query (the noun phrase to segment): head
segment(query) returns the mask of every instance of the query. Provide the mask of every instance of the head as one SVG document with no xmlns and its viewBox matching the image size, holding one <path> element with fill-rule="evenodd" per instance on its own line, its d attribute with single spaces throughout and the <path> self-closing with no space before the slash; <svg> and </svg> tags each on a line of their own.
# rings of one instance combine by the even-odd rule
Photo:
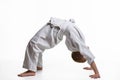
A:
<svg viewBox="0 0 120 80">
<path fill-rule="evenodd" d="M 79 63 L 83 63 L 87 61 L 86 60 L 83 55 L 82 56 L 80 52 L 72 52 L 72 55 L 71 56 L 74 61 Z"/>
</svg>

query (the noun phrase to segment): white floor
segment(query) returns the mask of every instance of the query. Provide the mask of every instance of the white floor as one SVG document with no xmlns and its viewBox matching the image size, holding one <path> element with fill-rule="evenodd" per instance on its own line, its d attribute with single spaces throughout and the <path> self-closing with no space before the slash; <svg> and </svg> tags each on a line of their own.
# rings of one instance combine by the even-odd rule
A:
<svg viewBox="0 0 120 80">
<path fill-rule="evenodd" d="M 18 56 L 14 56 L 13 58 L 7 57 L 7 59 L 3 58 L 0 59 L 0 79 L 3 80 L 90 80 L 92 79 L 88 76 L 91 74 L 93 74 L 93 72 L 92 71 L 88 71 L 81 69 L 84 67 L 89 65 L 87 63 L 81 64 L 73 62 L 73 61 L 70 56 L 71 56 L 69 51 L 66 50 L 65 45 L 60 51 L 59 49 L 61 48 L 58 48 L 63 46 L 59 45 L 57 47 L 50 50 L 46 50 L 43 55 L 43 60 L 44 64 L 43 67 L 44 69 L 42 71 L 38 71 L 36 75 L 37 76 L 27 77 L 19 77 L 16 75 L 26 70 L 22 68 L 23 56 L 25 54 L 21 54 L 20 56 L 20 52 Z M 109 58 L 104 59 L 106 58 L 104 56 L 103 58 L 97 57 L 95 60 L 101 75 L 101 78 L 96 80 L 120 80 L 120 75 L 119 77 L 120 69 L 120 64 L 118 58 L 118 56 L 115 57 L 117 58 L 116 60 L 114 55 L 113 58 L 114 56 L 113 60 Z"/>
</svg>

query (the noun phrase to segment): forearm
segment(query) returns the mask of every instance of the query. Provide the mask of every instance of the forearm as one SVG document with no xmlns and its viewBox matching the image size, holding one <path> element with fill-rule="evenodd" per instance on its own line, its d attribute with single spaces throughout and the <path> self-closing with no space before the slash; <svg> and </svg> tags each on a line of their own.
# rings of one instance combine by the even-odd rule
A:
<svg viewBox="0 0 120 80">
<path fill-rule="evenodd" d="M 95 74 L 99 74 L 99 72 L 96 65 L 94 61 L 90 64 L 90 65 L 93 70 Z"/>
</svg>

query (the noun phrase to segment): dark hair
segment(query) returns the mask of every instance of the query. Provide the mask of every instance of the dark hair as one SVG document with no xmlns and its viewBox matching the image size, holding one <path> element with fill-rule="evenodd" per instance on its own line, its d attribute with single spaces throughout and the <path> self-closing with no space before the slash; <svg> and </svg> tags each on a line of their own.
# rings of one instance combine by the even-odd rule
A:
<svg viewBox="0 0 120 80">
<path fill-rule="evenodd" d="M 86 60 L 83 56 L 83 54 L 82 56 L 80 52 L 72 52 L 72 56 L 71 54 L 72 59 L 76 62 L 82 63 L 86 62 Z"/>
</svg>

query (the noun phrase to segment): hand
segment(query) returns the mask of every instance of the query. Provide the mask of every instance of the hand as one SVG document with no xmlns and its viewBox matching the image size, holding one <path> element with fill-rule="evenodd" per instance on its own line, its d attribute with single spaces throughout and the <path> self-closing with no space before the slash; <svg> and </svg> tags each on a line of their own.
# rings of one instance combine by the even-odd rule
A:
<svg viewBox="0 0 120 80">
<path fill-rule="evenodd" d="M 95 79 L 100 78 L 100 75 L 99 74 L 96 74 L 88 76 Z"/>
<path fill-rule="evenodd" d="M 82 69 L 88 70 L 92 70 L 92 68 L 90 67 L 85 67 Z"/>
</svg>

